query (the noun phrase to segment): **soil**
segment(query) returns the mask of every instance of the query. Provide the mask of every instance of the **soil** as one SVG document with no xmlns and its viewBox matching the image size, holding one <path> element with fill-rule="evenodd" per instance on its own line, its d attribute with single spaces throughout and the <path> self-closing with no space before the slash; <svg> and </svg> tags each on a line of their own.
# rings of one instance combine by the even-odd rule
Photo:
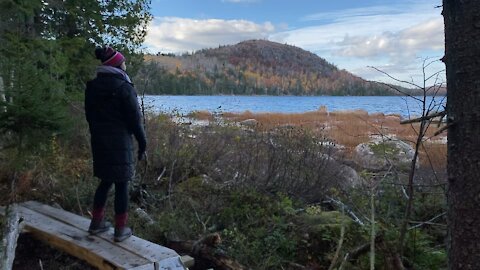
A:
<svg viewBox="0 0 480 270">
<path fill-rule="evenodd" d="M 89 265 L 85 262 L 67 254 L 33 238 L 29 233 L 23 233 L 18 237 L 15 259 L 13 265 L 13 270 L 88 270 L 95 270 L 96 268 Z"/>
</svg>

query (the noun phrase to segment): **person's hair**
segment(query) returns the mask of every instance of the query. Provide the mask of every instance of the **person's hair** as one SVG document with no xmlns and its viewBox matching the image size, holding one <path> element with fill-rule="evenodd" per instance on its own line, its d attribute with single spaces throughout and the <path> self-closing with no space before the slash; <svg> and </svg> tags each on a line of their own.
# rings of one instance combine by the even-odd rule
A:
<svg viewBox="0 0 480 270">
<path fill-rule="evenodd" d="M 96 47 L 95 52 L 96 59 L 98 59 L 102 61 L 103 63 L 103 59 L 106 59 L 105 54 L 106 54 L 105 49 L 107 48 L 103 47 Z"/>
</svg>

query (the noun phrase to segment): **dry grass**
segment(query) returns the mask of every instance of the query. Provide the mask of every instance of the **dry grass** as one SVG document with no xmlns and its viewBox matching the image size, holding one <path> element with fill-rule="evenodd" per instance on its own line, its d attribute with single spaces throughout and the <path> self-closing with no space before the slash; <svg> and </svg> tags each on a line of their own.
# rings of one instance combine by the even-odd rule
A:
<svg viewBox="0 0 480 270">
<path fill-rule="evenodd" d="M 420 154 L 421 167 L 432 167 L 436 171 L 445 170 L 447 163 L 447 145 L 438 143 L 426 142 L 424 144 L 426 151 L 423 148 Z"/>
<path fill-rule="evenodd" d="M 278 113 L 253 113 L 249 111 L 241 113 L 224 113 L 221 117 L 234 122 L 240 122 L 249 119 L 255 119 L 258 123 L 258 129 L 267 130 L 280 126 L 299 126 L 310 129 L 331 140 L 346 147 L 347 151 L 351 152 L 355 146 L 361 143 L 368 142 L 374 136 L 393 136 L 413 144 L 418 136 L 419 124 L 412 124 L 400 125 L 401 115 L 385 115 L 381 113 L 370 114 L 362 110 L 328 112 L 325 107 L 321 107 L 319 110 L 302 113 L 294 113 L 290 114 Z M 421 155 L 422 165 L 428 162 L 427 153 L 433 165 L 438 168 L 446 166 L 446 145 L 427 141 L 424 146 L 427 152 L 422 151 Z M 437 125 L 428 128 L 425 138 L 431 138 L 438 128 Z M 198 117 L 201 119 L 210 119 L 212 115 L 207 112 L 200 112 Z M 431 139 L 440 140 L 447 135 L 446 133 Z"/>
<path fill-rule="evenodd" d="M 193 118 L 199 120 L 209 120 L 209 121 L 213 120 L 214 117 L 213 116 L 210 112 L 206 111 L 196 111 L 189 113 L 187 116 L 191 118 Z"/>
</svg>

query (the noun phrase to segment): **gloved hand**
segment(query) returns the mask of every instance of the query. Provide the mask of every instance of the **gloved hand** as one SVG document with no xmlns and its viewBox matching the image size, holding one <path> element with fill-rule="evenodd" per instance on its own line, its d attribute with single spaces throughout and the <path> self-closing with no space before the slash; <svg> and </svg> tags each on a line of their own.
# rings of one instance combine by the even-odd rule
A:
<svg viewBox="0 0 480 270">
<path fill-rule="evenodd" d="M 138 153 L 138 161 L 142 161 L 142 160 L 146 159 L 146 151 L 144 150 L 139 150 Z"/>
</svg>

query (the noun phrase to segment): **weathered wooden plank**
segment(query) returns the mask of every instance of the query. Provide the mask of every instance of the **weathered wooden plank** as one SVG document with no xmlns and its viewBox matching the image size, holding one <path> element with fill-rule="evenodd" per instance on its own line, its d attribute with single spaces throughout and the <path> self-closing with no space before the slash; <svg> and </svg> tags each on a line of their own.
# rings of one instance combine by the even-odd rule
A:
<svg viewBox="0 0 480 270">
<path fill-rule="evenodd" d="M 83 217 L 67 211 L 34 201 L 29 201 L 25 202 L 22 202 L 20 205 L 26 208 L 28 208 L 36 212 L 41 213 L 52 218 L 71 225 L 82 230 L 87 231 L 90 223 L 90 219 Z"/>
<path fill-rule="evenodd" d="M 181 259 L 181 257 L 172 257 L 165 259 L 160 262 L 156 263 L 156 268 L 154 269 L 163 270 L 171 270 L 180 269 L 187 270 L 189 269 L 185 267 Z"/>
<path fill-rule="evenodd" d="M 8 213 L 5 213 L 5 208 L 1 206 L 0 212 L 4 215 L 6 214 L 6 227 L 5 235 L 2 240 L 3 249 L 0 255 L 0 269 L 11 270 L 15 256 L 15 252 L 18 238 L 19 234 L 22 230 L 25 223 L 21 219 L 18 212 L 16 205 L 12 204 L 9 208 Z"/>
<path fill-rule="evenodd" d="M 47 216 L 25 207 L 19 206 L 19 212 L 25 219 L 26 223 L 26 227 L 34 236 L 51 244 L 78 258 L 85 260 L 90 264 L 101 269 L 130 269 L 141 266 L 148 267 L 144 269 L 154 269 L 154 263 L 128 251 L 123 248 L 113 245 L 109 242 L 99 237 L 91 236 L 85 231 Z"/>
<path fill-rule="evenodd" d="M 194 265 L 194 258 L 188 255 L 185 255 L 181 256 L 181 258 L 182 263 L 186 266 L 184 267 L 193 267 Z"/>
<path fill-rule="evenodd" d="M 97 235 L 99 237 L 107 241 L 112 243 L 153 262 L 160 262 L 168 258 L 175 257 L 179 257 L 179 255 L 173 250 L 156 244 L 134 236 L 131 237 L 122 242 L 118 243 L 113 242 L 113 228 L 108 232 Z M 85 231 L 87 230 L 91 220 L 78 215 L 34 201 L 29 201 L 21 204 L 23 206 L 43 214 L 52 218 L 66 223 Z"/>
<path fill-rule="evenodd" d="M 151 264 L 147 265 L 139 266 L 134 268 L 128 269 L 131 270 L 158 270 L 158 268 L 156 268 L 154 264 Z"/>
</svg>

